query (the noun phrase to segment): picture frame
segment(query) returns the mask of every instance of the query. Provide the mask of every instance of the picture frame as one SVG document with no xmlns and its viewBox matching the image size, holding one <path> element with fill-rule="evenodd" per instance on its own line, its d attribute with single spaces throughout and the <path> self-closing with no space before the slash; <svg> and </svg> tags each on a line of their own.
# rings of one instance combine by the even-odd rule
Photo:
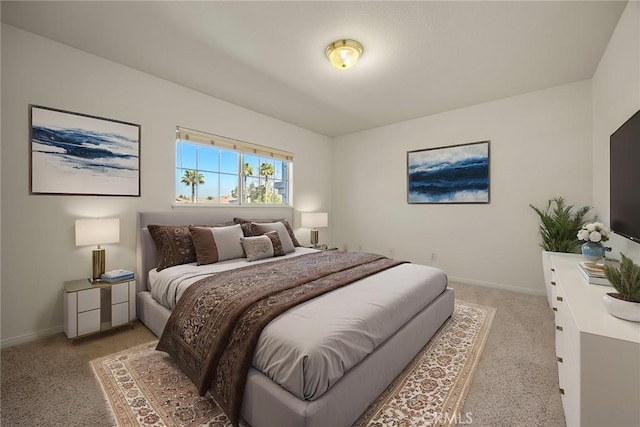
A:
<svg viewBox="0 0 640 427">
<path fill-rule="evenodd" d="M 490 140 L 470 143 L 417 150 L 407 152 L 407 203 L 412 204 L 481 204 L 490 202 Z"/>
<path fill-rule="evenodd" d="M 140 197 L 140 156 L 141 126 L 137 124 L 36 105 L 30 105 L 30 194 L 37 195 L 44 194 Z"/>
</svg>

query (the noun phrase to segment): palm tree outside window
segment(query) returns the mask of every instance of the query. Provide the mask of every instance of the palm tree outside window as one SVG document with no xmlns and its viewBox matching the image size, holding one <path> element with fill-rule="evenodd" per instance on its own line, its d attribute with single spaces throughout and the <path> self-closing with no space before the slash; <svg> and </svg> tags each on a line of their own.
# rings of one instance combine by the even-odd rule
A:
<svg viewBox="0 0 640 427">
<path fill-rule="evenodd" d="M 175 202 L 179 204 L 211 204 L 216 205 L 229 204 L 244 205 L 253 204 L 288 205 L 291 180 L 290 174 L 292 158 L 273 156 L 267 157 L 261 153 L 241 151 L 209 144 L 194 142 L 185 138 L 176 138 Z"/>
</svg>

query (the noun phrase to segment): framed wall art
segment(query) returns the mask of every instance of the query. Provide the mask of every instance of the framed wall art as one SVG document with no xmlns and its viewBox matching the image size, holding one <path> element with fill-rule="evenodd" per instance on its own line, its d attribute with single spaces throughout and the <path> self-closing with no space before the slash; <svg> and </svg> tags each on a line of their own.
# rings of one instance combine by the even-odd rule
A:
<svg viewBox="0 0 640 427">
<path fill-rule="evenodd" d="M 31 169 L 30 184 L 30 194 L 100 195 L 111 196 L 140 196 L 140 149 L 141 129 L 140 125 L 45 107 L 30 105 L 31 124 L 30 135 Z"/>
<path fill-rule="evenodd" d="M 433 204 L 456 203 L 489 203 L 490 156 L 489 141 L 411 151 L 407 152 L 407 199 L 409 204 L 420 204 L 429 203 Z"/>
</svg>

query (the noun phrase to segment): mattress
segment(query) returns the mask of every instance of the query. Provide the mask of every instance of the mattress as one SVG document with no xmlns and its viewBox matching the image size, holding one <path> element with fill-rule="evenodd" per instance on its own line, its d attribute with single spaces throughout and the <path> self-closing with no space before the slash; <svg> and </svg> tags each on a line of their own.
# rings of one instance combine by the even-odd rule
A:
<svg viewBox="0 0 640 427">
<path fill-rule="evenodd" d="M 446 276 L 440 269 L 412 264 L 402 264 L 321 296 L 291 309 L 276 318 L 265 328 L 260 336 L 253 359 L 253 367 L 302 400 L 315 400 L 321 396 L 346 373 L 360 362 L 446 289 L 447 281 Z M 171 310 L 186 288 L 206 275 L 249 265 L 245 258 L 202 266 L 187 264 L 168 268 L 159 272 L 152 270 L 149 275 L 149 282 L 154 299 Z M 296 248 L 296 252 L 287 256 L 294 256 L 314 251 L 306 248 Z M 278 262 L 269 259 L 263 262 Z"/>
</svg>

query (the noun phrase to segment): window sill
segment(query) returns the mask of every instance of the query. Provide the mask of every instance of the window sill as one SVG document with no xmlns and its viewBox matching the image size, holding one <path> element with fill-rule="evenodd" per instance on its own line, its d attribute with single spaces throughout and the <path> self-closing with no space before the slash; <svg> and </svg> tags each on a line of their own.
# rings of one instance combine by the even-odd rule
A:
<svg viewBox="0 0 640 427">
<path fill-rule="evenodd" d="M 190 209 L 213 208 L 218 208 L 229 209 L 233 208 L 238 209 L 247 209 L 264 208 L 268 209 L 287 208 L 294 208 L 290 205 L 259 204 L 242 205 L 232 204 L 174 204 L 170 205 L 172 210 Z"/>
</svg>

